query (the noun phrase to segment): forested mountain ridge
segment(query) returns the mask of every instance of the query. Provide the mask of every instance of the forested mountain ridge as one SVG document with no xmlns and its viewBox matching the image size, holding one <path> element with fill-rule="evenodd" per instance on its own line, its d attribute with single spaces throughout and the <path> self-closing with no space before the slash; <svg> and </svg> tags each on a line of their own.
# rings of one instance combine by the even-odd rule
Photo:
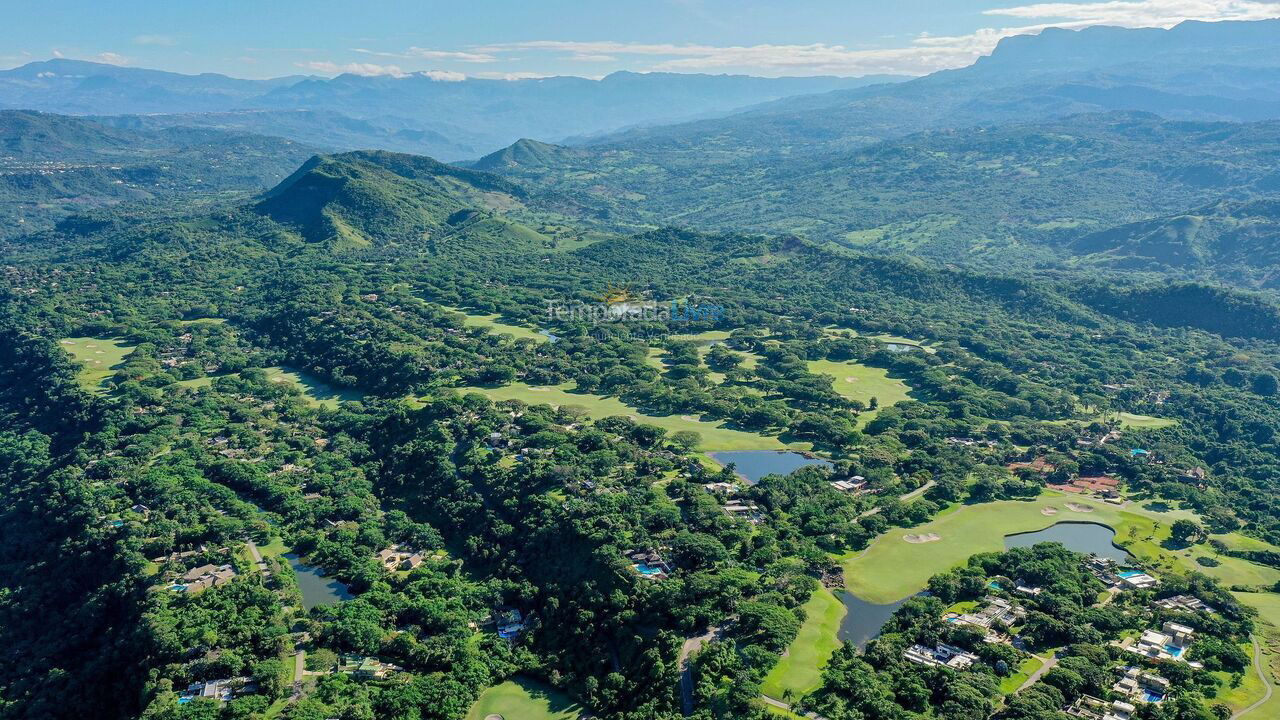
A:
<svg viewBox="0 0 1280 720">
<path fill-rule="evenodd" d="M 1277 266 L 1280 262 L 1280 199 L 1271 194 L 1248 200 L 1223 200 L 1186 212 L 1130 223 L 1088 234 L 1073 240 L 1069 246 L 1085 263 L 1144 269 L 1199 269 L 1210 267 L 1242 284 L 1275 287 Z M 1276 175 L 1258 181 L 1255 186 L 1274 192 Z"/>
<path fill-rule="evenodd" d="M 0 110 L 0 216 L 4 221 L 0 235 L 11 236 L 37 230 L 78 211 L 124 202 L 156 204 L 183 197 L 186 202 L 213 201 L 225 193 L 252 194 L 279 181 L 315 150 L 297 143 L 274 137 L 196 128 L 174 128 L 152 131 L 138 131 L 107 127 L 85 119 L 26 111 Z"/>
<path fill-rule="evenodd" d="M 908 254 L 942 262 L 996 265 L 1070 257 L 1070 240 L 1090 232 L 1219 199 L 1230 192 L 1245 196 L 1264 192 L 1274 181 L 1273 155 L 1280 146 L 1280 125 L 1273 121 L 1249 124 L 1171 121 L 1144 112 L 1076 116 L 1048 122 L 926 132 L 857 149 L 792 154 L 781 150 L 764 155 L 726 146 L 710 153 L 698 148 L 657 149 L 635 146 L 546 147 L 527 143 L 486 157 L 474 165 L 523 181 L 528 187 L 577 197 L 607 209 L 606 220 L 619 225 L 672 222 L 710 229 L 737 227 L 769 232 L 793 232 L 878 254 Z"/>
</svg>

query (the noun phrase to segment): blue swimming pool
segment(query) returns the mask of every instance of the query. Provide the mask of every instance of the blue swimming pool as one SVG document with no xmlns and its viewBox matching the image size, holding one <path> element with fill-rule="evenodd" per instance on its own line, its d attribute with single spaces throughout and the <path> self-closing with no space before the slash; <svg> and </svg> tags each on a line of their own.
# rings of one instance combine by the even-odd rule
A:
<svg viewBox="0 0 1280 720">
<path fill-rule="evenodd" d="M 1149 703 L 1160 703 L 1163 699 L 1163 695 L 1158 694 L 1150 691 L 1144 691 L 1144 696 L 1143 701 Z"/>
<path fill-rule="evenodd" d="M 1165 649 L 1172 657 L 1177 658 L 1184 652 L 1184 648 L 1179 647 L 1171 645 L 1166 645 Z"/>
<path fill-rule="evenodd" d="M 1123 578 L 1129 578 L 1144 574 L 1142 571 L 1132 570 L 1117 573 L 1118 577 Z"/>
<path fill-rule="evenodd" d="M 664 571 L 661 568 L 642 563 L 634 565 L 636 571 L 643 575 L 655 575 L 660 574 Z"/>
</svg>

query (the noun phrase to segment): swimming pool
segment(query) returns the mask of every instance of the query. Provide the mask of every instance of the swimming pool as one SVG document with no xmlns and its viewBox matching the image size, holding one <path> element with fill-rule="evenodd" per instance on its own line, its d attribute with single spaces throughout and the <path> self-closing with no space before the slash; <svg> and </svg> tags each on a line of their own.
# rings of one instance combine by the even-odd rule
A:
<svg viewBox="0 0 1280 720">
<path fill-rule="evenodd" d="M 1141 571 L 1134 570 L 1118 572 L 1117 576 L 1125 579 L 1145 574 Z"/>
<path fill-rule="evenodd" d="M 641 575 L 655 575 L 660 574 L 664 571 L 660 567 L 650 566 L 643 563 L 633 565 L 635 568 Z"/>
<path fill-rule="evenodd" d="M 1150 691 L 1144 691 L 1144 702 L 1151 703 L 1160 703 L 1163 699 L 1163 695 L 1158 694 Z"/>
<path fill-rule="evenodd" d="M 1186 648 L 1170 645 L 1165 645 L 1165 650 L 1174 658 L 1179 658 Z"/>
</svg>

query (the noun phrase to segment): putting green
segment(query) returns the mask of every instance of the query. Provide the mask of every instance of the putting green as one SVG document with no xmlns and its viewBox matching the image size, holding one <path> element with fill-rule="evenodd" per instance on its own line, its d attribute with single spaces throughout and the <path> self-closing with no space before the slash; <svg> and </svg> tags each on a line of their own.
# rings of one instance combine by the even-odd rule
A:
<svg viewBox="0 0 1280 720">
<path fill-rule="evenodd" d="M 104 381 L 113 376 L 123 364 L 125 359 L 136 347 L 117 339 L 105 339 L 86 337 L 60 339 L 59 344 L 73 359 L 81 364 L 81 369 L 78 375 L 79 382 L 85 389 L 98 394 L 104 394 L 109 390 Z"/>
<path fill-rule="evenodd" d="M 705 422 L 691 416 L 672 415 L 660 416 L 644 413 L 623 403 L 616 398 L 590 394 L 571 392 L 572 384 L 541 387 L 533 387 L 521 382 L 499 387 L 465 387 L 456 389 L 459 393 L 479 392 L 496 401 L 515 399 L 531 404 L 549 404 L 553 406 L 574 405 L 585 408 L 589 416 L 596 419 L 612 416 L 630 416 L 638 422 L 662 427 L 672 433 L 683 430 L 691 430 L 700 433 L 703 439 L 700 450 L 707 451 L 797 449 L 808 449 L 807 445 L 799 443 L 785 444 L 777 438 L 726 427 L 724 423 Z"/>
<path fill-rule="evenodd" d="M 761 685 L 761 692 L 776 699 L 787 700 L 787 690 L 792 693 L 791 697 L 798 698 L 811 692 L 821 686 L 821 673 L 835 651 L 841 644 L 837 638 L 837 631 L 846 612 L 845 606 L 831 589 L 818 588 L 803 607 L 807 617 L 796 638 L 789 647 L 786 654 L 765 678 Z"/>
<path fill-rule="evenodd" d="M 833 389 L 842 396 L 852 400 L 857 400 L 869 405 L 872 398 L 876 399 L 880 408 L 888 407 L 907 399 L 912 389 L 902 380 L 891 378 L 886 370 L 851 362 L 838 362 L 826 360 L 808 361 L 809 371 L 816 374 L 824 374 L 834 377 Z M 858 427 L 864 427 L 875 415 L 874 410 L 861 413 L 858 419 Z"/>
<path fill-rule="evenodd" d="M 1160 546 L 1168 538 L 1171 521 L 1134 505 L 1124 509 L 1101 501 L 1047 491 L 1033 501 L 1006 501 L 966 506 L 909 530 L 894 528 L 877 538 L 867 550 L 842 559 L 847 587 L 859 597 L 871 603 L 891 603 L 918 592 L 932 575 L 963 564 L 973 553 L 1003 551 L 1005 535 L 1041 530 L 1063 521 L 1092 522 L 1107 525 L 1116 530 L 1115 541 L 1137 557 L 1167 572 L 1197 570 L 1228 584 L 1268 584 L 1280 579 L 1280 571 L 1233 558 L 1221 557 L 1219 568 L 1201 567 L 1193 558 L 1206 552 L 1200 549 L 1170 551 Z M 927 535 L 939 535 L 939 541 L 913 544 L 902 539 L 904 535 Z M 1070 506 L 1091 508 L 1091 512 L 1080 512 Z M 1056 510 L 1056 514 L 1044 515 L 1044 508 Z"/>
<path fill-rule="evenodd" d="M 541 683 L 525 678 L 518 678 L 486 689 L 467 713 L 466 720 L 481 720 L 497 714 L 506 720 L 575 720 L 583 714 L 583 708 L 563 693 Z"/>
</svg>

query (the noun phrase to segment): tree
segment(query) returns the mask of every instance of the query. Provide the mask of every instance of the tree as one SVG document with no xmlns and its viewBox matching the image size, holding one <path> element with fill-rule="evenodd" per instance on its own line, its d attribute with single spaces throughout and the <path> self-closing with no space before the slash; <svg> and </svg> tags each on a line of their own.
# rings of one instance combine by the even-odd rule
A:
<svg viewBox="0 0 1280 720">
<path fill-rule="evenodd" d="M 1203 535 L 1203 529 L 1193 521 L 1186 519 L 1179 519 L 1172 524 L 1171 529 L 1171 538 L 1178 543 L 1184 545 L 1190 544 Z"/>
<path fill-rule="evenodd" d="M 702 444 L 703 437 L 699 432 L 690 430 L 681 430 L 672 434 L 671 439 L 675 444 L 687 451 L 690 451 Z"/>
</svg>

